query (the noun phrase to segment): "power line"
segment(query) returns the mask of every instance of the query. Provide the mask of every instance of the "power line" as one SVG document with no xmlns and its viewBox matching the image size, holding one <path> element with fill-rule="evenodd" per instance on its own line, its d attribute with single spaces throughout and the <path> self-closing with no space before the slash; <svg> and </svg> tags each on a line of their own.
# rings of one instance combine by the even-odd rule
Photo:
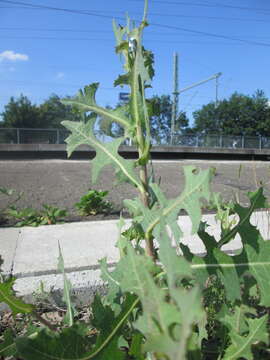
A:
<svg viewBox="0 0 270 360">
<path fill-rule="evenodd" d="M 215 3 L 214 4 L 206 3 L 188 2 L 178 1 L 180 2 L 172 1 L 165 1 L 155 0 L 155 3 L 168 4 L 176 5 L 193 6 L 205 7 L 224 8 L 241 10 L 250 11 L 255 12 L 253 11 L 265 12 L 270 13 L 270 9 L 260 8 L 243 7 L 241 6 L 227 5 Z M 145 0 L 130 0 L 128 1 L 132 1 L 141 2 Z"/>
<path fill-rule="evenodd" d="M 150 11 L 149 16 L 175 17 L 178 18 L 193 18 L 203 20 L 214 20 L 235 21 L 252 22 L 269 23 L 269 21 L 264 19 L 245 18 L 233 17 L 210 16 L 192 15 L 180 14 L 158 13 Z M 0 8 L 5 8 L 29 10 L 55 10 L 54 8 L 52 9 L 42 8 L 27 6 L 16 6 L 12 5 L 14 6 L 0 6 Z M 125 11 L 101 10 L 91 10 L 91 14 L 97 13 L 96 14 L 98 15 L 104 13 L 110 13 L 114 15 L 116 13 L 123 14 L 124 12 Z M 90 11 L 88 10 L 79 10 L 83 12 L 82 13 L 82 14 L 87 15 L 87 11 Z M 132 10 L 132 14 L 140 14 L 140 12 L 133 12 Z"/>
<path fill-rule="evenodd" d="M 202 31 L 194 30 L 176 26 L 161 24 L 159 24 L 151 22 L 151 25 L 154 26 L 170 29 L 178 30 L 206 36 L 212 37 L 219 38 L 247 43 L 247 44 L 261 46 L 270 47 L 270 43 L 265 43 L 248 40 L 233 37 L 224 35 L 211 33 Z"/>
<path fill-rule="evenodd" d="M 56 28 L 44 28 L 12 27 L 0 27 L 0 31 L 21 31 L 42 32 L 60 32 L 81 33 L 102 33 L 111 34 L 112 32 L 108 30 L 84 30 L 78 29 Z M 154 35 L 175 36 L 173 35 L 182 36 L 188 36 L 185 34 L 180 34 L 177 32 L 171 32 L 167 33 L 163 32 L 148 31 L 146 35 Z M 244 37 L 250 38 L 261 39 L 270 39 L 270 37 L 261 37 L 250 35 L 249 36 L 245 35 Z M 188 34 L 191 36 L 197 36 L 197 34 Z M 96 39 L 99 40 L 109 40 L 107 39 Z"/>
<path fill-rule="evenodd" d="M 84 38 L 78 37 L 74 38 L 68 37 L 52 37 L 32 36 L 0 36 L 0 39 L 23 40 L 42 40 L 65 41 L 98 41 L 103 42 L 107 41 L 110 42 L 113 40 L 108 38 L 107 39 L 103 38 Z M 218 46 L 216 45 L 224 46 L 222 45 L 235 46 L 240 46 L 249 45 L 244 43 L 229 42 L 225 42 L 201 41 L 197 40 L 191 41 L 193 40 L 187 41 L 189 40 L 171 41 L 155 39 L 150 39 L 151 43 L 166 44 L 179 44 L 202 45 L 213 45 Z"/>
<path fill-rule="evenodd" d="M 270 47 L 270 43 L 265 43 L 238 38 L 229 36 L 206 32 L 175 26 L 168 25 L 164 24 L 155 23 L 151 22 L 150 25 L 162 28 L 171 29 L 191 33 L 212 37 L 242 42 L 247 44 L 259 46 Z M 62 8 L 46 6 L 42 5 L 37 5 L 23 2 L 7 0 L 0 0 L 0 2 L 30 6 L 31 7 L 42 8 L 50 10 L 58 11 L 62 11 L 72 13 L 80 14 L 105 18 L 112 18 L 107 15 L 96 14 L 86 11 L 71 9 Z M 125 18 L 121 17 L 115 17 L 121 20 L 125 20 Z M 139 20 L 134 20 L 137 21 Z"/>
<path fill-rule="evenodd" d="M 13 83 L 17 84 L 26 85 L 40 86 L 44 85 L 51 86 L 49 85 L 58 86 L 66 86 L 80 88 L 85 85 L 63 83 L 51 82 L 37 82 L 29 81 L 11 80 L 3 80 L 2 78 L 1 82 L 9 83 Z M 114 87 L 99 87 L 100 90 L 118 90 Z"/>
<path fill-rule="evenodd" d="M 93 11 L 90 12 L 86 10 L 80 10 L 64 8 L 54 7 L 42 5 L 38 5 L 29 3 L 22 2 L 9 0 L 0 0 L 0 2 L 5 3 L 17 5 L 23 5 L 32 8 L 36 8 L 49 10 L 65 12 L 70 13 L 74 13 L 78 14 L 94 16 L 98 17 L 107 18 L 111 19 L 111 16 L 108 15 L 98 14 Z M 121 20 L 125 20 L 125 18 L 123 17 L 114 17 Z"/>
</svg>

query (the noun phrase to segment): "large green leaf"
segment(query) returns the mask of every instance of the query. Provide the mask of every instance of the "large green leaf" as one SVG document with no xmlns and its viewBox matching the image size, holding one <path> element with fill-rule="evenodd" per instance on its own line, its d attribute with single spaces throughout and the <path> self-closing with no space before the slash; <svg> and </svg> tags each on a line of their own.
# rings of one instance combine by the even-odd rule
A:
<svg viewBox="0 0 270 360">
<path fill-rule="evenodd" d="M 117 172 L 121 172 L 132 184 L 142 190 L 142 186 L 139 182 L 138 178 L 134 170 L 134 162 L 122 158 L 118 153 L 118 149 L 124 138 L 117 139 L 109 143 L 101 143 L 95 136 L 93 130 L 95 119 L 91 118 L 86 123 L 82 122 L 63 121 L 62 124 L 71 131 L 71 135 L 66 139 L 68 155 L 70 156 L 73 151 L 80 145 L 85 144 L 94 148 L 96 152 L 96 156 L 92 163 L 92 182 L 96 181 L 100 171 L 104 166 L 112 164 Z"/>
<path fill-rule="evenodd" d="M 260 190 L 250 195 L 250 199 L 251 203 L 250 208 L 244 208 L 239 205 L 235 209 L 240 219 L 239 221 L 240 225 L 236 225 L 237 231 L 241 237 L 243 248 L 240 255 L 230 256 L 223 252 L 216 240 L 205 231 L 205 226 L 201 225 L 198 233 L 206 248 L 207 252 L 206 256 L 200 257 L 190 253 L 188 247 L 181 244 L 180 245 L 186 259 L 192 263 L 192 268 L 199 282 L 203 287 L 209 275 L 217 275 L 221 280 L 225 287 L 227 296 L 229 300 L 233 301 L 241 298 L 240 286 L 246 274 L 251 274 L 257 283 L 259 288 L 261 305 L 266 306 L 270 306 L 270 284 L 269 280 L 270 264 L 270 241 L 262 238 L 257 228 L 250 223 L 250 218 L 251 212 L 248 210 L 255 207 L 254 202 L 262 203 L 263 199 L 262 191 Z"/>
<path fill-rule="evenodd" d="M 263 342 L 267 344 L 269 342 L 267 330 L 267 324 L 268 316 L 266 315 L 259 318 L 255 318 L 247 317 L 243 319 L 241 309 L 236 308 L 234 314 L 229 314 L 228 311 L 224 312 L 223 317 L 218 318 L 229 330 L 228 334 L 231 342 L 230 346 L 226 349 L 225 353 L 224 360 L 236 360 L 242 358 L 249 360 L 253 360 L 252 348 L 251 350 L 252 345 L 258 342 Z M 246 323 L 245 334 L 243 334 L 243 320 Z"/>
<path fill-rule="evenodd" d="M 165 230 L 163 226 L 167 225 L 169 226 L 176 241 L 178 242 L 182 233 L 177 223 L 178 214 L 183 208 L 189 214 L 192 222 L 192 229 L 193 233 L 197 232 L 201 218 L 201 203 L 203 199 L 206 200 L 210 200 L 210 190 L 209 185 L 212 175 L 212 170 L 199 170 L 192 166 L 184 166 L 185 184 L 185 188 L 181 195 L 173 199 L 167 199 L 157 184 L 150 184 L 151 187 L 157 199 L 156 204 L 150 209 L 145 207 L 142 203 L 137 202 L 125 202 L 125 204 L 132 213 L 135 208 L 135 214 L 138 214 L 140 209 L 140 216 L 135 218 L 139 223 L 140 221 L 146 234 L 147 237 L 153 232 L 154 236 L 158 236 L 159 233 Z"/>
<path fill-rule="evenodd" d="M 97 339 L 87 336 L 89 329 L 86 325 L 76 324 L 68 328 L 64 328 L 61 333 L 53 333 L 44 329 L 34 338 L 25 337 L 17 338 L 16 345 L 19 353 L 22 358 L 28 360 L 91 360 L 89 359 L 100 360 L 108 359 L 123 360 L 126 354 L 118 349 L 118 341 L 122 328 L 125 324 L 129 316 L 138 303 L 137 298 L 129 294 L 122 304 L 121 312 L 116 316 L 106 305 L 105 308 L 97 297 L 92 307 L 93 313 L 93 323 L 98 331 Z"/>
<path fill-rule="evenodd" d="M 17 351 L 14 340 L 14 335 L 11 329 L 8 329 L 3 333 L 4 341 L 0 343 L 0 358 L 3 357 L 3 358 L 6 357 L 7 358 L 15 355 Z"/>
<path fill-rule="evenodd" d="M 161 278 L 163 275 L 150 258 L 144 255 L 138 255 L 129 243 L 126 241 L 125 255 L 111 272 L 103 266 L 102 273 L 103 279 L 109 283 L 109 291 L 116 295 L 120 287 L 122 292 L 131 292 L 136 294 L 141 302 L 143 311 L 142 315 L 138 319 L 135 324 L 136 328 L 144 335 L 146 339 L 143 349 L 145 351 L 151 351 L 165 355 L 172 360 L 185 359 L 186 355 L 186 345 L 192 333 L 192 326 L 202 318 L 203 314 L 202 307 L 200 302 L 199 289 L 195 288 L 190 291 L 177 288 L 173 282 L 171 288 L 163 288 Z M 191 272 L 186 262 L 183 258 L 179 257 L 174 260 L 174 268 L 170 267 L 170 271 L 177 275 L 177 280 L 181 279 L 186 275 L 190 276 Z M 168 296 L 171 296 L 172 301 L 168 301 Z M 170 275 L 172 279 L 176 279 L 176 277 Z"/>
<path fill-rule="evenodd" d="M 231 230 L 227 231 L 223 229 L 222 230 L 221 238 L 219 242 L 219 248 L 223 245 L 228 243 L 230 240 L 234 239 L 235 235 L 239 232 L 239 233 L 248 234 L 251 230 L 253 233 L 253 229 L 250 225 L 250 218 L 253 212 L 257 209 L 267 208 L 267 200 L 263 194 L 263 188 L 259 188 L 257 191 L 247 193 L 250 200 L 250 206 L 246 208 L 237 203 L 233 207 L 233 211 L 239 215 L 239 221 L 236 226 L 234 226 Z"/>
<path fill-rule="evenodd" d="M 127 131 L 131 131 L 131 126 L 128 118 L 125 113 L 121 107 L 114 110 L 106 109 L 99 106 L 96 103 L 95 97 L 97 89 L 99 85 L 98 83 L 94 83 L 84 87 L 84 90 L 80 90 L 78 94 L 73 98 L 68 98 L 61 101 L 67 105 L 74 105 L 81 110 L 86 112 L 91 111 L 95 113 L 104 118 L 108 118 L 111 122 L 115 122 L 122 126 Z"/>
<path fill-rule="evenodd" d="M 46 329 L 43 329 L 35 338 L 23 337 L 16 338 L 16 345 L 19 354 L 23 359 L 30 360 L 59 360 L 68 359 L 72 360 L 83 359 L 85 360 L 89 358 L 85 355 L 88 353 L 92 343 L 86 335 L 86 329 L 75 324 L 71 327 L 65 328 L 59 333 L 53 333 Z"/>
<path fill-rule="evenodd" d="M 30 304 L 27 304 L 20 299 L 15 296 L 12 288 L 14 284 L 15 280 L 14 278 L 10 278 L 10 279 L 4 282 L 0 283 L 0 303 L 3 302 L 7 304 L 11 310 L 14 316 L 15 315 L 19 313 L 30 313 L 34 310 L 34 306 Z"/>
</svg>

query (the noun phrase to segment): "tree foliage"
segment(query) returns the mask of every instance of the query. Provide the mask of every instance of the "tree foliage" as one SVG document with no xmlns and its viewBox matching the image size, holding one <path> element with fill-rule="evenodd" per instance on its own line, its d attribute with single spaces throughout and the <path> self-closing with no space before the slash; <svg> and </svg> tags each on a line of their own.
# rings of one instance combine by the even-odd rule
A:
<svg viewBox="0 0 270 360">
<path fill-rule="evenodd" d="M 78 111 L 75 106 L 66 106 L 61 103 L 61 98 L 57 95 L 53 94 L 43 103 L 39 105 L 33 104 L 28 97 L 21 94 L 19 98 L 16 99 L 12 96 L 1 115 L 2 117 L 2 121 L 1 126 L 8 128 L 57 128 L 61 127 L 61 121 L 66 120 L 73 120 L 78 121 L 81 119 L 81 115 Z"/>
<path fill-rule="evenodd" d="M 172 101 L 169 95 L 155 95 L 148 99 L 147 100 L 147 104 L 149 112 L 150 128 L 151 133 L 151 137 L 153 144 L 167 144 L 170 142 L 171 132 L 172 108 Z M 123 128 L 116 123 L 112 123 L 105 118 L 101 116 L 99 123 L 99 128 L 101 132 L 108 136 L 113 137 L 118 137 L 123 136 Z M 185 112 L 180 112 L 176 120 L 175 128 L 175 132 L 180 133 L 188 128 L 189 121 Z M 125 105 L 122 101 L 116 105 L 116 109 Z M 127 113 L 128 111 L 128 106 L 126 103 Z M 110 109 L 112 107 L 107 107 Z"/>
<path fill-rule="evenodd" d="M 158 96 L 156 95 L 149 99 L 149 101 L 151 108 L 150 124 L 151 128 L 151 135 L 153 143 L 162 144 L 167 144 L 170 142 L 171 132 L 172 110 L 172 101 L 169 95 L 164 95 Z M 188 127 L 189 122 L 185 112 L 180 112 L 177 117 L 175 124 L 175 132 L 180 133 Z"/>
<path fill-rule="evenodd" d="M 218 107 L 212 102 L 204 106 L 199 110 L 194 112 L 193 114 L 195 122 L 193 131 L 199 133 L 233 135 L 258 136 L 256 135 L 269 136 L 270 134 L 270 109 L 268 100 L 263 91 L 259 90 L 252 96 L 248 96 L 235 92 L 229 99 L 225 99 L 219 102 Z"/>
</svg>

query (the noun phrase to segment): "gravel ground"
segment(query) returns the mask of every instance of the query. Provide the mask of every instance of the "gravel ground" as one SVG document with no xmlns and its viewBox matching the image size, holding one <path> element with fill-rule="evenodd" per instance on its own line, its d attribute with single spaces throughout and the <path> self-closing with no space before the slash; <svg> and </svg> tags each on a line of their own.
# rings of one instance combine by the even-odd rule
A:
<svg viewBox="0 0 270 360">
<path fill-rule="evenodd" d="M 89 161 L 83 160 L 57 160 L 5 161 L 1 160 L 0 165 L 0 187 L 12 188 L 24 192 L 23 198 L 17 203 L 18 207 L 31 207 L 39 209 L 45 203 L 68 209 L 70 215 L 68 220 L 84 220 L 77 215 L 74 205 L 89 188 L 109 190 L 108 200 L 112 201 L 116 210 L 115 214 L 109 218 L 118 217 L 117 211 L 121 209 L 123 199 L 136 197 L 136 191 L 129 184 L 115 185 L 113 171 L 109 166 L 103 170 L 97 184 L 91 185 L 91 165 Z M 217 161 L 195 160 L 180 160 L 176 161 L 153 161 L 156 179 L 161 178 L 161 187 L 168 197 L 176 197 L 184 187 L 184 179 L 182 169 L 182 165 L 192 165 L 204 169 L 211 167 L 216 168 L 216 175 L 213 180 L 212 191 L 220 192 L 225 200 L 232 199 L 236 194 L 243 204 L 247 204 L 246 192 L 254 190 L 261 182 L 265 184 L 265 193 L 269 197 L 270 169 L 270 163 L 266 161 Z M 95 220 L 102 218 L 102 216 L 86 218 Z M 2 196 L 1 207 L 5 205 Z"/>
</svg>

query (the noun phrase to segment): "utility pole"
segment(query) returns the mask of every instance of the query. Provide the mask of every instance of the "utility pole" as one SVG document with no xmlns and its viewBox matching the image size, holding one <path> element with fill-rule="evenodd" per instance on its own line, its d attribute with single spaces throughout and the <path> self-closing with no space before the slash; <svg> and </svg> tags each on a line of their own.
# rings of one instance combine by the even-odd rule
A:
<svg viewBox="0 0 270 360">
<path fill-rule="evenodd" d="M 215 82 L 216 91 L 215 98 L 215 106 L 217 109 L 218 103 L 218 93 L 219 81 L 219 77 L 221 74 L 220 72 L 217 77 L 216 75 Z"/>
<path fill-rule="evenodd" d="M 173 98 L 172 109 L 171 128 L 171 145 L 173 142 L 173 138 L 175 131 L 175 125 L 178 112 L 179 93 L 178 88 L 178 53 L 174 53 L 173 70 Z"/>
</svg>

